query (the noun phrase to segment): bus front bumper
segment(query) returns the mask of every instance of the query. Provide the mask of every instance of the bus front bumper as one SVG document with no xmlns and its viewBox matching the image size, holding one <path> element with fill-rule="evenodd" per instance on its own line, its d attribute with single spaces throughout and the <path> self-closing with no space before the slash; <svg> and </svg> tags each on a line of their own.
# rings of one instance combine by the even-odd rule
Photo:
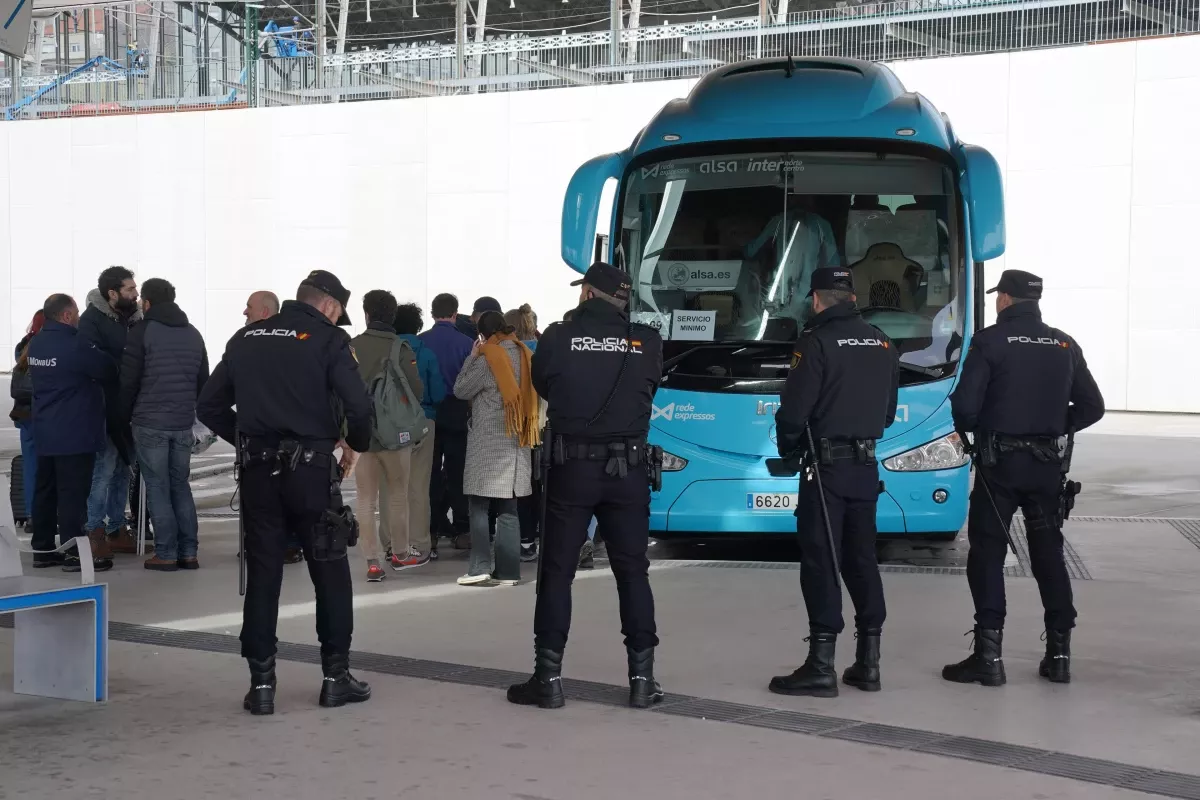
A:
<svg viewBox="0 0 1200 800">
<path fill-rule="evenodd" d="M 764 473 L 737 478 L 709 478 L 687 475 L 692 465 L 679 472 L 664 474 L 662 492 L 652 495 L 650 524 L 651 534 L 660 538 L 744 534 L 787 534 L 796 533 L 795 498 L 802 489 L 800 480 L 767 477 L 764 462 L 759 468 L 745 471 Z M 879 498 L 877 513 L 877 532 L 887 535 L 911 535 L 946 534 L 960 530 L 966 519 L 970 468 L 965 466 L 956 469 L 924 472 L 892 472 L 880 467 L 880 479 L 885 483 L 885 491 Z"/>
</svg>

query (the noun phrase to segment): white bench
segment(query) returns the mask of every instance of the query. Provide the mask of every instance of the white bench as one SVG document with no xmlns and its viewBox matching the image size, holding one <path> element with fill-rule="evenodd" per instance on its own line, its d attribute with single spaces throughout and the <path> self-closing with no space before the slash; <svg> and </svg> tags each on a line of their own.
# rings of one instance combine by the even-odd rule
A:
<svg viewBox="0 0 1200 800">
<path fill-rule="evenodd" d="M 20 548 L 7 496 L 0 503 L 0 613 L 14 613 L 14 689 L 16 693 L 88 702 L 101 702 L 108 698 L 108 623 L 109 611 L 107 585 L 92 583 L 95 575 L 87 566 L 81 574 L 86 583 L 81 585 L 68 580 L 22 575 Z M 91 565 L 91 550 L 86 536 L 76 540 L 82 560 Z"/>
</svg>

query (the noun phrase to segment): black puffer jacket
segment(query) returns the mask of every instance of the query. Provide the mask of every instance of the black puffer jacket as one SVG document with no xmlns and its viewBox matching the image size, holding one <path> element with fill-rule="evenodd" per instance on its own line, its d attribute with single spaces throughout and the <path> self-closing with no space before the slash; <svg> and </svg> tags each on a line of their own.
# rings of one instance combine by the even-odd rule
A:
<svg viewBox="0 0 1200 800">
<path fill-rule="evenodd" d="M 127 319 L 111 307 L 97 288 L 87 294 L 87 307 L 81 314 L 78 329 L 79 336 L 90 342 L 120 365 L 129 329 L 143 317 L 140 309 Z M 128 448 L 128 443 L 120 438 L 125 435 L 119 412 L 119 379 L 104 384 L 107 431 L 108 435 L 120 449 Z"/>
<path fill-rule="evenodd" d="M 156 430 L 179 431 L 191 429 L 195 420 L 196 400 L 209 375 L 209 364 L 203 338 L 196 328 L 189 324 L 186 314 L 174 303 L 160 303 L 150 307 L 143 320 L 130 331 L 123 353 L 120 378 L 120 412 L 124 422 Z"/>
</svg>

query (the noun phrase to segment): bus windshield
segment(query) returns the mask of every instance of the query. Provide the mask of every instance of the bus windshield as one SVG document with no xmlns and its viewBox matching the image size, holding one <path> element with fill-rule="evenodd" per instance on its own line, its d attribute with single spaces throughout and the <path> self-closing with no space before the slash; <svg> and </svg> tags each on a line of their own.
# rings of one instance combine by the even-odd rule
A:
<svg viewBox="0 0 1200 800">
<path fill-rule="evenodd" d="M 759 152 L 678 159 L 639 165 L 628 175 L 621 200 L 616 262 L 629 272 L 633 282 L 632 319 L 656 327 L 668 342 L 741 344 L 751 354 L 757 344 L 793 342 L 812 313 L 808 290 L 814 269 L 843 265 L 851 270 L 859 309 L 867 321 L 883 330 L 894 342 L 910 376 L 906 383 L 948 375 L 961 355 L 965 279 L 958 241 L 954 177 L 950 170 L 934 161 L 907 155 L 868 153 Z"/>
</svg>

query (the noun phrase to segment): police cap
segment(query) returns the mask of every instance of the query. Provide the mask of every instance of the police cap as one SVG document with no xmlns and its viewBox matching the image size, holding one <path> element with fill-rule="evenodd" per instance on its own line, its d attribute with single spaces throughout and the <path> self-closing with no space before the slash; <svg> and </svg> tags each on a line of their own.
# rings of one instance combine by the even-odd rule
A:
<svg viewBox="0 0 1200 800">
<path fill-rule="evenodd" d="M 999 292 L 1007 294 L 1016 299 L 1039 300 L 1042 296 L 1043 282 L 1041 278 L 1031 273 L 1019 270 L 1004 270 L 997 285 L 987 291 L 988 294 Z"/>
<path fill-rule="evenodd" d="M 840 291 L 853 292 L 853 280 L 849 269 L 841 267 L 825 267 L 814 271 L 811 279 L 810 288 L 807 296 L 811 296 L 816 291 Z"/>
<path fill-rule="evenodd" d="M 314 270 L 301 282 L 301 286 L 309 286 L 315 288 L 336 299 L 343 307 L 342 313 L 336 324 L 340 326 L 351 326 L 351 321 L 347 313 L 347 309 L 351 293 L 343 286 L 338 278 L 330 272 L 322 270 Z"/>
<path fill-rule="evenodd" d="M 601 262 L 597 262 L 590 266 L 582 278 L 569 284 L 573 286 L 586 284 L 601 292 L 623 301 L 628 301 L 632 284 L 627 273 L 611 265 Z"/>
</svg>

